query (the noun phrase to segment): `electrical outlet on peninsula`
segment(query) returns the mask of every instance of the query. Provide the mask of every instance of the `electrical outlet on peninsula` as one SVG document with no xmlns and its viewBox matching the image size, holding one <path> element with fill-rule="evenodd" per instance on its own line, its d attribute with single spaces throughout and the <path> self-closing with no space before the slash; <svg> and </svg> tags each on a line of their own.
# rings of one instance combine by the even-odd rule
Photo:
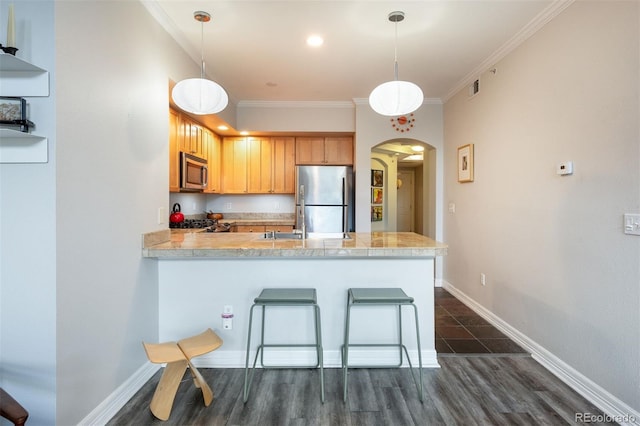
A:
<svg viewBox="0 0 640 426">
<path fill-rule="evenodd" d="M 233 313 L 233 307 L 230 305 L 225 305 L 223 309 L 223 312 L 221 316 L 222 318 L 222 326 L 223 330 L 232 330 L 232 320 L 234 316 Z"/>
</svg>

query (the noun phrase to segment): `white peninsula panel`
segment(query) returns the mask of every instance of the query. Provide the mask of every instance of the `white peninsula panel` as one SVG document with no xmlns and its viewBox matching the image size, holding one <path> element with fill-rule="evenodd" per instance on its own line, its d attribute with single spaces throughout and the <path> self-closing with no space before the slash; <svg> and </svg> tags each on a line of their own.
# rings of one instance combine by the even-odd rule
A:
<svg viewBox="0 0 640 426">
<path fill-rule="evenodd" d="M 424 367 L 438 367 L 434 339 L 434 258 L 414 257 L 398 258 L 251 258 L 202 259 L 159 259 L 159 275 L 160 297 L 159 305 L 160 327 L 159 334 L 161 341 L 175 340 L 198 333 L 211 326 L 225 342 L 221 348 L 199 359 L 202 366 L 235 368 L 244 366 L 249 313 L 253 300 L 264 287 L 313 287 L 317 289 L 322 318 L 322 327 L 325 367 L 340 367 L 340 349 L 343 339 L 347 289 L 351 287 L 401 287 L 414 298 L 419 311 L 421 347 Z M 352 309 L 352 343 L 371 342 L 393 342 L 397 335 L 397 316 L 395 307 L 356 307 Z M 311 341 L 313 335 L 312 310 L 298 307 L 272 307 L 267 312 L 267 326 L 265 332 L 270 342 L 283 343 L 290 339 Z M 354 363 L 366 363 L 397 362 L 397 351 L 386 348 L 372 348 L 365 350 L 352 350 L 350 357 Z M 271 353 L 264 360 L 274 362 L 285 362 L 297 365 L 309 363 L 314 357 L 307 348 L 293 348 Z M 404 307 L 403 337 L 413 361 L 417 362 L 417 349 L 412 309 Z M 223 330 L 221 315 L 225 305 L 233 306 L 233 330 Z M 259 311 L 256 307 L 254 315 L 254 334 L 259 330 Z M 257 334 L 252 341 L 257 344 Z"/>
</svg>

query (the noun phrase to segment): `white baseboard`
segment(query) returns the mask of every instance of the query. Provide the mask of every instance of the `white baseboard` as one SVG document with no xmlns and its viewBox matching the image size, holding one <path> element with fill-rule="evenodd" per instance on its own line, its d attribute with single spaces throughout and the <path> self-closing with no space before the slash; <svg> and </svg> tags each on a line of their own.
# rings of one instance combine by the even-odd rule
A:
<svg viewBox="0 0 640 426">
<path fill-rule="evenodd" d="M 81 426 L 85 425 L 90 426 L 105 425 L 149 380 L 159 369 L 160 365 L 147 362 L 143 365 L 126 381 L 120 386 L 90 413 L 77 424 Z"/>
<path fill-rule="evenodd" d="M 453 295 L 487 321 L 532 354 L 533 358 L 553 374 L 605 413 L 613 421 L 621 425 L 640 426 L 640 413 L 576 370 L 540 345 L 479 304 L 448 282 L 443 279 L 442 286 Z"/>
</svg>

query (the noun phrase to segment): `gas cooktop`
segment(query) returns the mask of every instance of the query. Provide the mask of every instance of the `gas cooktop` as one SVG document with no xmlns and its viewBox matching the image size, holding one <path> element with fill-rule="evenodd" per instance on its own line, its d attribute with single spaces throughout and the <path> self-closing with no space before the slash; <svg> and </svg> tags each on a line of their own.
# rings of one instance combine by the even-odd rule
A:
<svg viewBox="0 0 640 426">
<path fill-rule="evenodd" d="M 169 228 L 178 229 L 203 228 L 211 227 L 217 224 L 217 220 L 207 219 L 186 219 L 182 222 L 178 222 L 176 223 L 172 222 L 169 224 Z"/>
<path fill-rule="evenodd" d="M 169 228 L 176 229 L 200 229 L 205 228 L 205 232 L 230 232 L 231 225 L 228 223 L 220 223 L 216 220 L 210 219 L 186 219 L 182 222 L 174 223 L 173 222 L 169 224 Z"/>
</svg>

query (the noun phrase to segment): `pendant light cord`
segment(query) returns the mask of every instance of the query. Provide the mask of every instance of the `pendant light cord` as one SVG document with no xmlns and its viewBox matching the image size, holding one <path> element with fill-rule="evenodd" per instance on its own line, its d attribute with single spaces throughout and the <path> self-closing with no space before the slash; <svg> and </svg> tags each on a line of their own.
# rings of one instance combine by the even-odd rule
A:
<svg viewBox="0 0 640 426">
<path fill-rule="evenodd" d="M 394 73 L 395 79 L 397 82 L 398 78 L 398 65 L 397 54 L 398 26 L 398 22 L 396 19 L 395 24 L 395 37 L 394 58 Z"/>
<path fill-rule="evenodd" d="M 203 50 L 204 39 L 203 32 L 204 22 L 200 20 L 201 24 L 201 78 L 204 79 L 205 77 L 205 66 Z"/>
</svg>

